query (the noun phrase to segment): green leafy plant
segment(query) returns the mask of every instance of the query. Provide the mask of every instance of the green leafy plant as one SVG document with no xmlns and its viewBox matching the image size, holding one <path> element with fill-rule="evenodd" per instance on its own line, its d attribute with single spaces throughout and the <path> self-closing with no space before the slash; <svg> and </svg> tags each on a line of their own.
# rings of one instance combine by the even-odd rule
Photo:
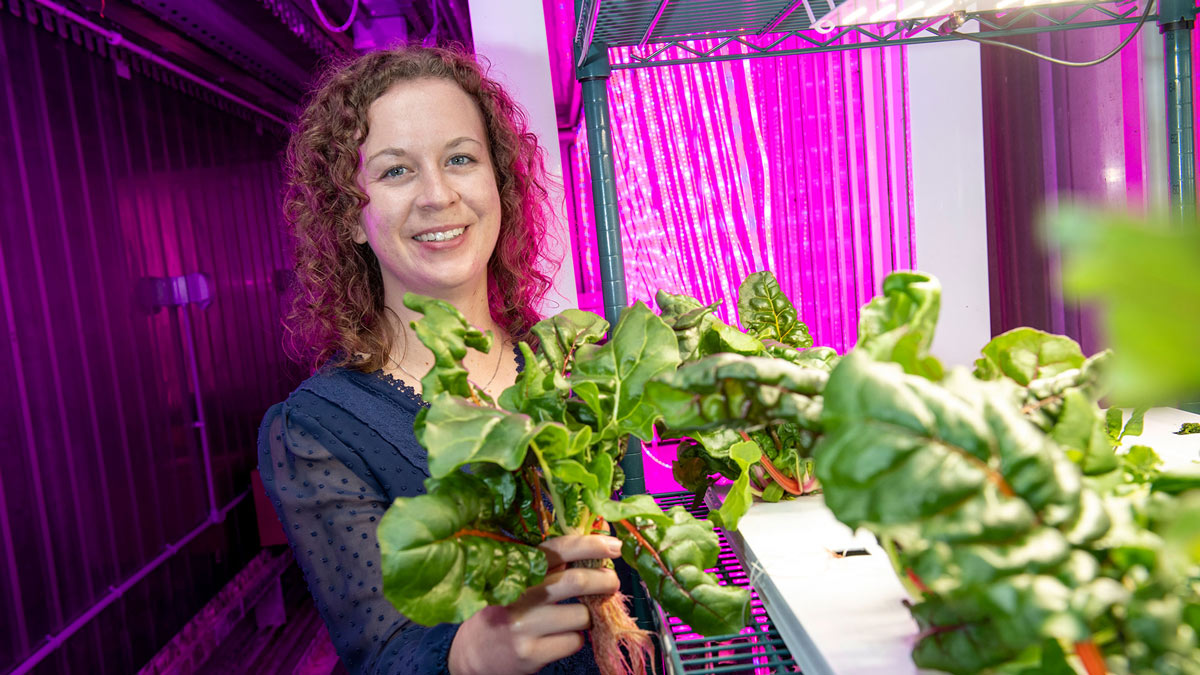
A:
<svg viewBox="0 0 1200 675">
<path fill-rule="evenodd" d="M 520 343 L 525 365 L 515 384 L 493 401 L 468 380 L 462 361 L 468 347 L 487 352 L 493 339 L 471 327 L 456 309 L 442 301 L 409 294 L 403 302 L 424 317 L 413 324 L 419 338 L 435 353 L 435 364 L 421 382 L 429 407 L 417 415 L 414 433 L 427 450 L 430 475 L 424 496 L 396 499 L 379 525 L 385 596 L 405 615 L 420 623 L 461 622 L 486 606 L 509 604 L 546 575 L 546 559 L 537 545 L 550 536 L 607 531 L 610 523 L 624 544 L 622 556 L 636 568 L 660 605 L 701 633 L 735 633 L 749 621 L 749 591 L 721 585 L 705 569 L 715 564 L 718 543 L 710 522 L 699 521 L 680 508 L 665 515 L 648 496 L 637 496 L 617 503 L 611 497 L 624 481 L 618 466 L 630 434 L 649 441 L 659 412 L 643 394 L 649 381 L 674 371 L 680 361 L 675 332 L 641 303 L 628 309 L 605 341 L 608 323 L 592 314 L 571 309 L 534 326 L 538 348 Z M 648 637 L 629 619 L 621 596 L 582 599 L 592 613 L 592 640 L 598 663 L 606 673 L 643 672 L 650 652 Z"/>
<path fill-rule="evenodd" d="M 662 438 L 682 437 L 673 468 L 674 478 L 698 499 L 722 476 L 734 481 L 729 498 L 712 517 L 717 524 L 733 529 L 754 498 L 776 501 L 814 492 L 819 488 L 813 471 L 811 450 L 817 438 L 812 430 L 786 421 L 744 433 L 722 428 L 680 434 L 669 423 L 658 427 Z M 812 337 L 793 306 L 770 271 L 752 273 L 739 285 L 737 307 L 744 332 L 721 321 L 714 313 L 721 303 L 704 305 L 692 298 L 660 291 L 655 298 L 665 323 L 674 330 L 683 364 L 691 363 L 717 355 L 730 355 L 732 364 L 742 362 L 737 357 L 754 357 L 749 361 L 767 369 L 772 361 L 787 362 L 814 371 L 814 377 L 824 377 L 838 361 L 835 350 L 825 347 L 812 348 Z M 736 396 L 736 392 L 706 392 L 707 399 L 715 403 L 728 393 Z M 660 407 L 663 403 L 661 388 L 650 396 Z"/>
<path fill-rule="evenodd" d="M 897 273 L 884 282 L 884 293 L 864 309 L 859 342 L 828 374 L 780 359 L 718 354 L 697 359 L 647 385 L 663 411 L 665 425 L 682 433 L 752 433 L 786 422 L 815 434 L 814 463 L 827 505 L 842 522 L 876 532 L 915 600 L 910 609 L 922 630 L 912 656 L 919 666 L 954 672 L 1074 672 L 1073 663 L 1089 672 L 1200 673 L 1196 634 L 1200 612 L 1200 553 L 1193 527 L 1182 525 L 1175 502 L 1194 504 L 1195 478 L 1161 476 L 1156 453 L 1140 445 L 1119 456 L 1113 450 L 1120 438 L 1140 432 L 1142 410 L 1136 410 L 1125 424 L 1122 412 L 1099 409 L 1108 354 L 1086 358 L 1072 341 L 1025 328 L 1002 335 L 985 346 L 973 374 L 961 369 L 947 373 L 928 352 L 937 318 L 938 286 L 927 274 Z"/>
</svg>

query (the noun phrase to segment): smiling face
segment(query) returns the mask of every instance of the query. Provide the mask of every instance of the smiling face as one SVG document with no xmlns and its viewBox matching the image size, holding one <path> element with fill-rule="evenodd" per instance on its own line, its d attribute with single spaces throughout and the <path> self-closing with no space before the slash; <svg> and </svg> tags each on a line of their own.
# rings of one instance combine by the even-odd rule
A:
<svg viewBox="0 0 1200 675">
<path fill-rule="evenodd" d="M 367 114 L 369 132 L 360 149 L 360 165 L 357 181 L 369 198 L 354 238 L 357 243 L 368 243 L 380 262 L 386 304 L 395 308 L 406 290 L 453 301 L 487 296 L 487 265 L 499 235 L 501 204 L 484 121 L 476 103 L 453 82 L 434 78 L 399 82 L 371 104 Z"/>
</svg>

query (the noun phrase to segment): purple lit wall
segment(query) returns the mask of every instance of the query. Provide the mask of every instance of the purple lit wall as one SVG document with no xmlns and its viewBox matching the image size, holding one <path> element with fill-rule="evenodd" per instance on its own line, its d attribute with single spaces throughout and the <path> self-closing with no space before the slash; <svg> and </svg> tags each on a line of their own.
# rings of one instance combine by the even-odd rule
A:
<svg viewBox="0 0 1200 675">
<path fill-rule="evenodd" d="M 19 665 L 161 555 L 164 561 L 95 615 L 33 670 L 48 673 L 129 673 L 144 663 L 258 550 L 252 501 L 246 498 L 257 424 L 266 407 L 286 395 L 299 375 L 281 357 L 276 270 L 286 268 L 279 204 L 282 131 L 246 118 L 239 111 L 179 91 L 179 83 L 144 63 L 111 53 L 109 45 L 32 13 L 37 25 L 2 8 L 0 12 L 0 330 L 8 337 L 0 351 L 0 458 L 0 566 L 4 569 L 0 611 L 0 672 Z M 134 300 L 139 278 L 207 273 L 213 284 L 213 304 L 147 311 Z M 222 522 L 203 529 L 211 506 L 229 511 Z M 193 385 L 189 351 L 194 349 L 199 397 Z M 176 553 L 170 547 L 194 531 L 198 535 Z M 115 58 L 129 66 L 121 77 Z"/>
<path fill-rule="evenodd" d="M 1167 187 L 1148 184 L 1144 131 L 1149 124 L 1164 122 L 1147 119 L 1143 106 L 1142 61 L 1136 41 L 1108 62 L 1089 68 L 1062 68 L 1010 50 L 985 48 L 981 51 L 991 289 L 992 331 L 996 334 L 1024 324 L 1070 336 L 1081 342 L 1086 354 L 1103 348 L 1103 340 L 1087 310 L 1061 297 L 1061 278 L 1055 256 L 1043 250 L 1038 232 L 1041 209 L 1076 198 L 1115 208 L 1145 209 L 1150 193 Z M 1014 43 L 1057 57 L 1077 61 L 1088 60 L 1108 51 L 1132 30 L 1131 25 L 1043 34 L 1012 39 Z M 1161 37 L 1148 25 L 1139 38 L 1161 45 Z"/>
</svg>

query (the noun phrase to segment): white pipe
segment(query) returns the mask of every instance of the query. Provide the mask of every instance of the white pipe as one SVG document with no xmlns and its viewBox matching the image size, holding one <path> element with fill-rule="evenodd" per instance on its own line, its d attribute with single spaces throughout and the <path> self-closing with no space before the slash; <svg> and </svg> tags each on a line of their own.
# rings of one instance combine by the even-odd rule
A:
<svg viewBox="0 0 1200 675">
<path fill-rule="evenodd" d="M 58 633 L 47 637 L 47 642 L 12 671 L 10 675 L 23 675 L 31 671 L 45 658 L 52 653 L 90 621 L 155 569 L 211 526 L 224 521 L 228 513 L 251 493 L 248 488 L 221 509 L 216 520 L 210 517 L 178 541 L 167 545 L 164 551 L 118 586 L 110 586 L 108 594 Z"/>
<path fill-rule="evenodd" d="M 86 18 L 51 0 L 32 0 L 37 4 L 104 37 L 110 44 L 132 52 L 147 60 L 248 109 L 286 128 L 290 126 L 283 119 L 210 82 L 133 43 L 125 41 L 121 34 L 111 31 L 94 23 Z"/>
</svg>

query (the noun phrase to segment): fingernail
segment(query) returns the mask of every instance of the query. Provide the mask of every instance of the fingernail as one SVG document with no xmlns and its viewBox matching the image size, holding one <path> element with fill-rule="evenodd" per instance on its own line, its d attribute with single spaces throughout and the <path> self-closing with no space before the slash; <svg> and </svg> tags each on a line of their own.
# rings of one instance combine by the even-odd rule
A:
<svg viewBox="0 0 1200 675">
<path fill-rule="evenodd" d="M 609 538 L 608 545 L 610 556 L 614 558 L 621 556 L 622 547 L 622 543 L 620 539 L 614 538 Z"/>
</svg>

